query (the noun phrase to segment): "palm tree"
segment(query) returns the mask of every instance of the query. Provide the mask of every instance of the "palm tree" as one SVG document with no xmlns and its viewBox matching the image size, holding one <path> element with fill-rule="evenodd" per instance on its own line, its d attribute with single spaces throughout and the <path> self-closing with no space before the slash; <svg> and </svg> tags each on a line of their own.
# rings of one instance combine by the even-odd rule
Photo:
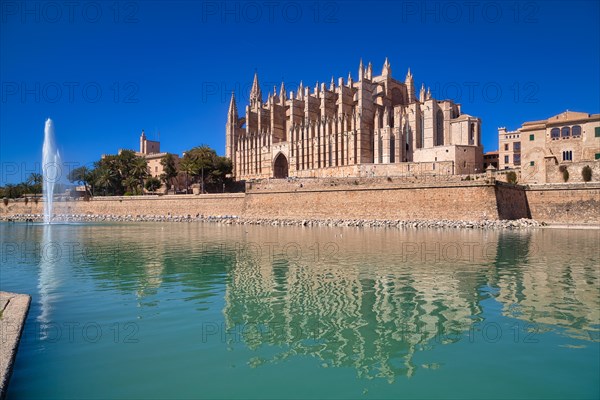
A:
<svg viewBox="0 0 600 400">
<path fill-rule="evenodd" d="M 36 173 L 31 173 L 28 178 L 26 183 L 30 186 L 33 193 L 35 195 L 42 190 L 43 177 L 42 174 Z"/>
<path fill-rule="evenodd" d="M 139 184 L 138 180 L 134 176 L 130 176 L 123 180 L 122 184 L 127 188 L 128 188 L 130 193 L 135 194 L 137 193 L 136 188 Z"/>
<path fill-rule="evenodd" d="M 144 179 L 148 177 L 149 173 L 148 174 L 148 169 L 147 160 L 142 157 L 138 157 L 133 160 L 131 165 L 130 174 L 131 172 L 131 177 L 138 180 L 141 187 L 143 188 L 144 184 Z M 143 189 L 142 192 L 143 195 Z"/>
<path fill-rule="evenodd" d="M 97 186 L 104 188 L 104 194 L 106 197 L 107 191 L 107 189 L 113 186 L 113 181 L 114 177 L 110 170 L 108 169 L 103 169 L 98 175 L 96 181 Z"/>
<path fill-rule="evenodd" d="M 189 193 L 189 189 L 188 178 L 190 175 L 193 177 L 197 175 L 199 170 L 198 165 L 196 159 L 186 154 L 180 164 L 180 170 L 186 174 L 185 178 L 186 194 Z"/>
</svg>

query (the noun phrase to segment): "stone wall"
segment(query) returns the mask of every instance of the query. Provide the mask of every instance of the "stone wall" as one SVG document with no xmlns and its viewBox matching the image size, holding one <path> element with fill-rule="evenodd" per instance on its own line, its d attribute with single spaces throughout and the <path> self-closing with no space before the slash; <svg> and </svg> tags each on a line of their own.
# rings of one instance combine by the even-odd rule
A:
<svg viewBox="0 0 600 400">
<path fill-rule="evenodd" d="M 421 177 L 414 181 L 403 181 L 396 178 L 350 178 L 267 180 L 249 183 L 247 193 L 166 196 L 96 197 L 89 201 L 79 200 L 58 203 L 56 213 L 78 214 L 145 215 L 174 215 L 234 216 L 254 218 L 327 219 L 415 219 L 434 220 L 438 219 L 463 220 L 534 218 L 541 222 L 579 224 L 598 224 L 600 220 L 600 183 L 539 185 L 527 187 L 509 185 L 499 182 L 488 184 L 485 180 L 455 181 L 425 180 Z M 0 202 L 0 215 L 5 217 L 16 214 L 42 214 L 44 202 L 21 201 L 9 200 L 8 206 Z"/>
<path fill-rule="evenodd" d="M 126 215 L 194 215 L 198 214 L 205 215 L 242 215 L 246 195 L 242 194 L 208 194 L 200 196 L 194 195 L 139 196 L 105 197 L 95 197 L 88 202 L 81 199 L 55 203 L 55 212 L 65 214 L 108 214 L 121 216 Z M 1 202 L 0 209 L 0 215 L 9 215 L 21 213 L 32 214 L 43 214 L 43 202 L 39 201 L 37 205 L 31 200 L 27 204 L 22 200 L 18 201 L 10 200 L 7 207 Z"/>
<path fill-rule="evenodd" d="M 531 218 L 531 215 L 527 201 L 526 192 L 523 187 L 507 184 L 503 182 L 498 182 L 495 187 L 495 198 L 497 209 L 499 219 L 512 220 L 522 218 Z"/>
<path fill-rule="evenodd" d="M 333 187 L 317 189 L 302 187 L 294 191 L 262 190 L 253 190 L 247 193 L 245 216 L 251 217 L 296 218 L 369 219 L 436 219 L 467 220 L 498 219 L 495 195 L 495 186 L 481 183 L 471 183 L 465 182 L 460 184 L 430 185 L 420 185 L 380 188 L 363 188 Z"/>
<path fill-rule="evenodd" d="M 600 225 L 600 183 L 576 184 L 530 185 L 526 192 L 527 199 L 532 218 L 539 221 L 569 224 L 589 224 Z"/>
<path fill-rule="evenodd" d="M 592 170 L 592 177 L 591 182 L 600 182 L 600 161 L 584 161 L 580 162 L 573 162 L 558 164 L 549 161 L 546 165 L 546 183 L 564 183 L 563 174 L 560 170 L 561 165 L 568 169 L 569 176 L 568 183 L 583 183 L 582 170 L 584 166 L 589 166 Z"/>
</svg>

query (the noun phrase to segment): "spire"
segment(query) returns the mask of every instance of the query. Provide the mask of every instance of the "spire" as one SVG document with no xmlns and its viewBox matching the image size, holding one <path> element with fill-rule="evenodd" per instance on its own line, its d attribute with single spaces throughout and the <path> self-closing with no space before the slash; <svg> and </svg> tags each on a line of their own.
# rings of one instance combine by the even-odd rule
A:
<svg viewBox="0 0 600 400">
<path fill-rule="evenodd" d="M 146 138 L 144 130 L 143 131 L 142 129 L 141 138 L 145 139 Z"/>
<path fill-rule="evenodd" d="M 333 74 L 331 78 L 330 86 L 329 90 L 332 91 L 336 90 L 335 89 L 335 84 Z"/>
<path fill-rule="evenodd" d="M 281 86 L 280 91 L 279 98 L 281 105 L 284 105 L 286 100 L 286 91 L 285 86 L 283 80 Z"/>
<path fill-rule="evenodd" d="M 371 62 L 368 63 L 366 74 L 366 78 L 370 80 L 372 79 L 372 66 Z"/>
<path fill-rule="evenodd" d="M 409 67 L 405 80 L 405 84 L 407 88 L 408 100 L 409 103 L 412 103 L 415 99 L 415 90 L 413 77 Z"/>
<path fill-rule="evenodd" d="M 427 89 L 426 98 L 427 100 L 431 99 L 431 92 L 429 86 Z"/>
<path fill-rule="evenodd" d="M 422 103 L 426 102 L 425 101 L 425 87 L 423 82 L 420 90 L 419 99 L 419 101 Z"/>
<path fill-rule="evenodd" d="M 391 67 L 388 59 L 386 56 L 382 71 L 382 76 L 391 76 Z"/>
<path fill-rule="evenodd" d="M 258 76 L 256 71 L 254 77 L 253 83 L 250 95 L 250 101 L 251 103 L 260 102 L 262 103 L 262 94 L 258 80 Z"/>
<path fill-rule="evenodd" d="M 233 121 L 237 121 L 238 115 L 234 92 L 232 90 L 232 94 L 229 107 L 228 116 L 228 120 Z"/>
<path fill-rule="evenodd" d="M 364 76 L 364 68 L 362 58 L 360 60 L 358 74 L 358 81 L 362 81 L 362 80 Z"/>
</svg>

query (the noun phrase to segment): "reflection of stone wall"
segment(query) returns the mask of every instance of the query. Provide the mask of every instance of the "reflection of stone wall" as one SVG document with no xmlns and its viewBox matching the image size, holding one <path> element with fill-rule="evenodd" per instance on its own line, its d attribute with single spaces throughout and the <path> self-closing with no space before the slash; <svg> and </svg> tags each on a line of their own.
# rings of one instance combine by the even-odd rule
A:
<svg viewBox="0 0 600 400">
<path fill-rule="evenodd" d="M 568 329 L 564 334 L 586 340 L 598 337 L 598 322 L 600 318 L 600 299 L 598 295 L 598 274 L 597 265 L 598 259 L 597 244 L 600 239 L 600 232 L 593 230 L 580 232 L 575 239 L 572 232 L 555 229 L 529 235 L 526 241 L 523 236 L 511 242 L 501 236 L 498 244 L 504 247 L 517 248 L 517 253 L 502 256 L 498 259 L 506 261 L 514 268 L 497 269 L 498 275 L 491 283 L 500 289 L 498 299 L 503 305 L 503 314 L 525 321 L 533 326 L 540 324 L 557 325 Z"/>
</svg>

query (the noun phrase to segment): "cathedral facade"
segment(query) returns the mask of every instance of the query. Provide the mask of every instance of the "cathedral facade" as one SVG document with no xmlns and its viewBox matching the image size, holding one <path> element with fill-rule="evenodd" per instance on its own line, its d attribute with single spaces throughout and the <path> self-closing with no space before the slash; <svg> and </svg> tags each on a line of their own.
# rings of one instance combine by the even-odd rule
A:
<svg viewBox="0 0 600 400">
<path fill-rule="evenodd" d="M 385 175 L 389 176 L 423 172 L 432 173 L 463 174 L 483 172 L 483 158 L 480 119 L 461 113 L 461 106 L 450 100 L 435 100 L 423 84 L 417 98 L 413 77 L 409 69 L 404 82 L 392 78 L 391 66 L 386 58 L 380 76 L 373 76 L 371 62 L 365 68 L 361 59 L 356 82 L 349 73 L 348 79 L 339 78 L 337 84 L 332 79 L 329 85 L 317 83 L 314 88 L 304 87 L 301 82 L 296 92 L 287 92 L 284 85 L 270 93 L 264 102 L 257 74 L 255 75 L 245 116 L 239 117 L 235 97 L 232 93 L 226 125 L 226 156 L 232 160 L 234 179 L 239 180 L 267 178 L 306 177 L 343 177 L 363 174 L 367 168 L 371 175 Z"/>
</svg>

